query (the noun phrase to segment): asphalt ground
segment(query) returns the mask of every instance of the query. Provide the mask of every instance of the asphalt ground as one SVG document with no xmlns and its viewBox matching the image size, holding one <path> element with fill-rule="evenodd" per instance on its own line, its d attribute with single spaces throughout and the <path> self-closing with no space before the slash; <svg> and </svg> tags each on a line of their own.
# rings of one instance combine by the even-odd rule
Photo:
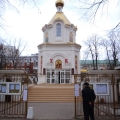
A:
<svg viewBox="0 0 120 120">
<path fill-rule="evenodd" d="M 74 103 L 28 103 L 28 107 L 33 107 L 33 120 L 84 120 L 84 116 L 82 116 L 75 118 L 75 114 L 74 116 L 75 112 Z M 100 116 L 96 116 L 95 114 L 95 120 L 116 120 L 120 120 L 120 115 L 115 117 L 117 118 L 115 119 L 114 116 L 109 116 L 112 118 L 108 118 L 110 117 L 104 115 Z M 8 118 L 4 118 L 0 117 L 0 120 L 28 120 L 24 118 L 11 118 L 13 117 Z"/>
</svg>

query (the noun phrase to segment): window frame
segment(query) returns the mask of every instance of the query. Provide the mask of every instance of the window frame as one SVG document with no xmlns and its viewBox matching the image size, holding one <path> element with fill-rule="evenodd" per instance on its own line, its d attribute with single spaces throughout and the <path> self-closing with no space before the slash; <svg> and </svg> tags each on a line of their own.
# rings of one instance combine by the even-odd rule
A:
<svg viewBox="0 0 120 120">
<path fill-rule="evenodd" d="M 56 25 L 56 37 L 61 37 L 61 31 L 62 33 L 61 29 L 61 25 L 62 24 L 58 23 Z"/>
<path fill-rule="evenodd" d="M 69 41 L 72 42 L 73 42 L 73 35 L 71 31 L 69 34 Z"/>
</svg>

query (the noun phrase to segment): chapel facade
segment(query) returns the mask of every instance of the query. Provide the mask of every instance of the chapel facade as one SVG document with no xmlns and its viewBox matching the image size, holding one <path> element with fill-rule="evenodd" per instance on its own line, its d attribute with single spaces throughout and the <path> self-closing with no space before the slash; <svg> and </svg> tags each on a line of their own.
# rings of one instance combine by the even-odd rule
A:
<svg viewBox="0 0 120 120">
<path fill-rule="evenodd" d="M 61 0 L 57 0 L 55 4 L 57 11 L 56 13 L 50 21 L 49 23 L 44 25 L 42 29 L 43 33 L 43 43 L 39 45 L 38 46 L 39 53 L 38 58 L 38 84 L 42 83 L 57 84 L 61 84 L 74 83 L 74 74 L 80 74 L 80 62 L 79 64 L 80 56 L 80 51 L 81 47 L 80 45 L 76 43 L 76 35 L 77 27 L 72 24 L 67 18 L 62 11 L 62 10 L 64 6 L 64 2 Z"/>
</svg>

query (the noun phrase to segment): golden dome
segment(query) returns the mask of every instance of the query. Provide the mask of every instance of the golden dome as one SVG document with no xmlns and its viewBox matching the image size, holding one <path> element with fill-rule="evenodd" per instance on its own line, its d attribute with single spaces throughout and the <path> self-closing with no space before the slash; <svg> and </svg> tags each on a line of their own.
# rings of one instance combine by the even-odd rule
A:
<svg viewBox="0 0 120 120">
<path fill-rule="evenodd" d="M 62 0 L 58 0 L 55 2 L 56 8 L 58 6 L 62 6 L 63 7 L 64 6 L 64 2 Z"/>
</svg>

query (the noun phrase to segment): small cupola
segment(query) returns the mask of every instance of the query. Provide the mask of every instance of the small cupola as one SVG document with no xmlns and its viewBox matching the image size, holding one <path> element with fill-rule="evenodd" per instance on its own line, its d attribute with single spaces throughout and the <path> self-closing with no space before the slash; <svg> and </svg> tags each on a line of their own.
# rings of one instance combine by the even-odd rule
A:
<svg viewBox="0 0 120 120">
<path fill-rule="evenodd" d="M 64 6 L 64 2 L 61 0 L 57 0 L 55 3 L 57 10 L 57 12 L 62 12 L 63 6 Z"/>
</svg>

